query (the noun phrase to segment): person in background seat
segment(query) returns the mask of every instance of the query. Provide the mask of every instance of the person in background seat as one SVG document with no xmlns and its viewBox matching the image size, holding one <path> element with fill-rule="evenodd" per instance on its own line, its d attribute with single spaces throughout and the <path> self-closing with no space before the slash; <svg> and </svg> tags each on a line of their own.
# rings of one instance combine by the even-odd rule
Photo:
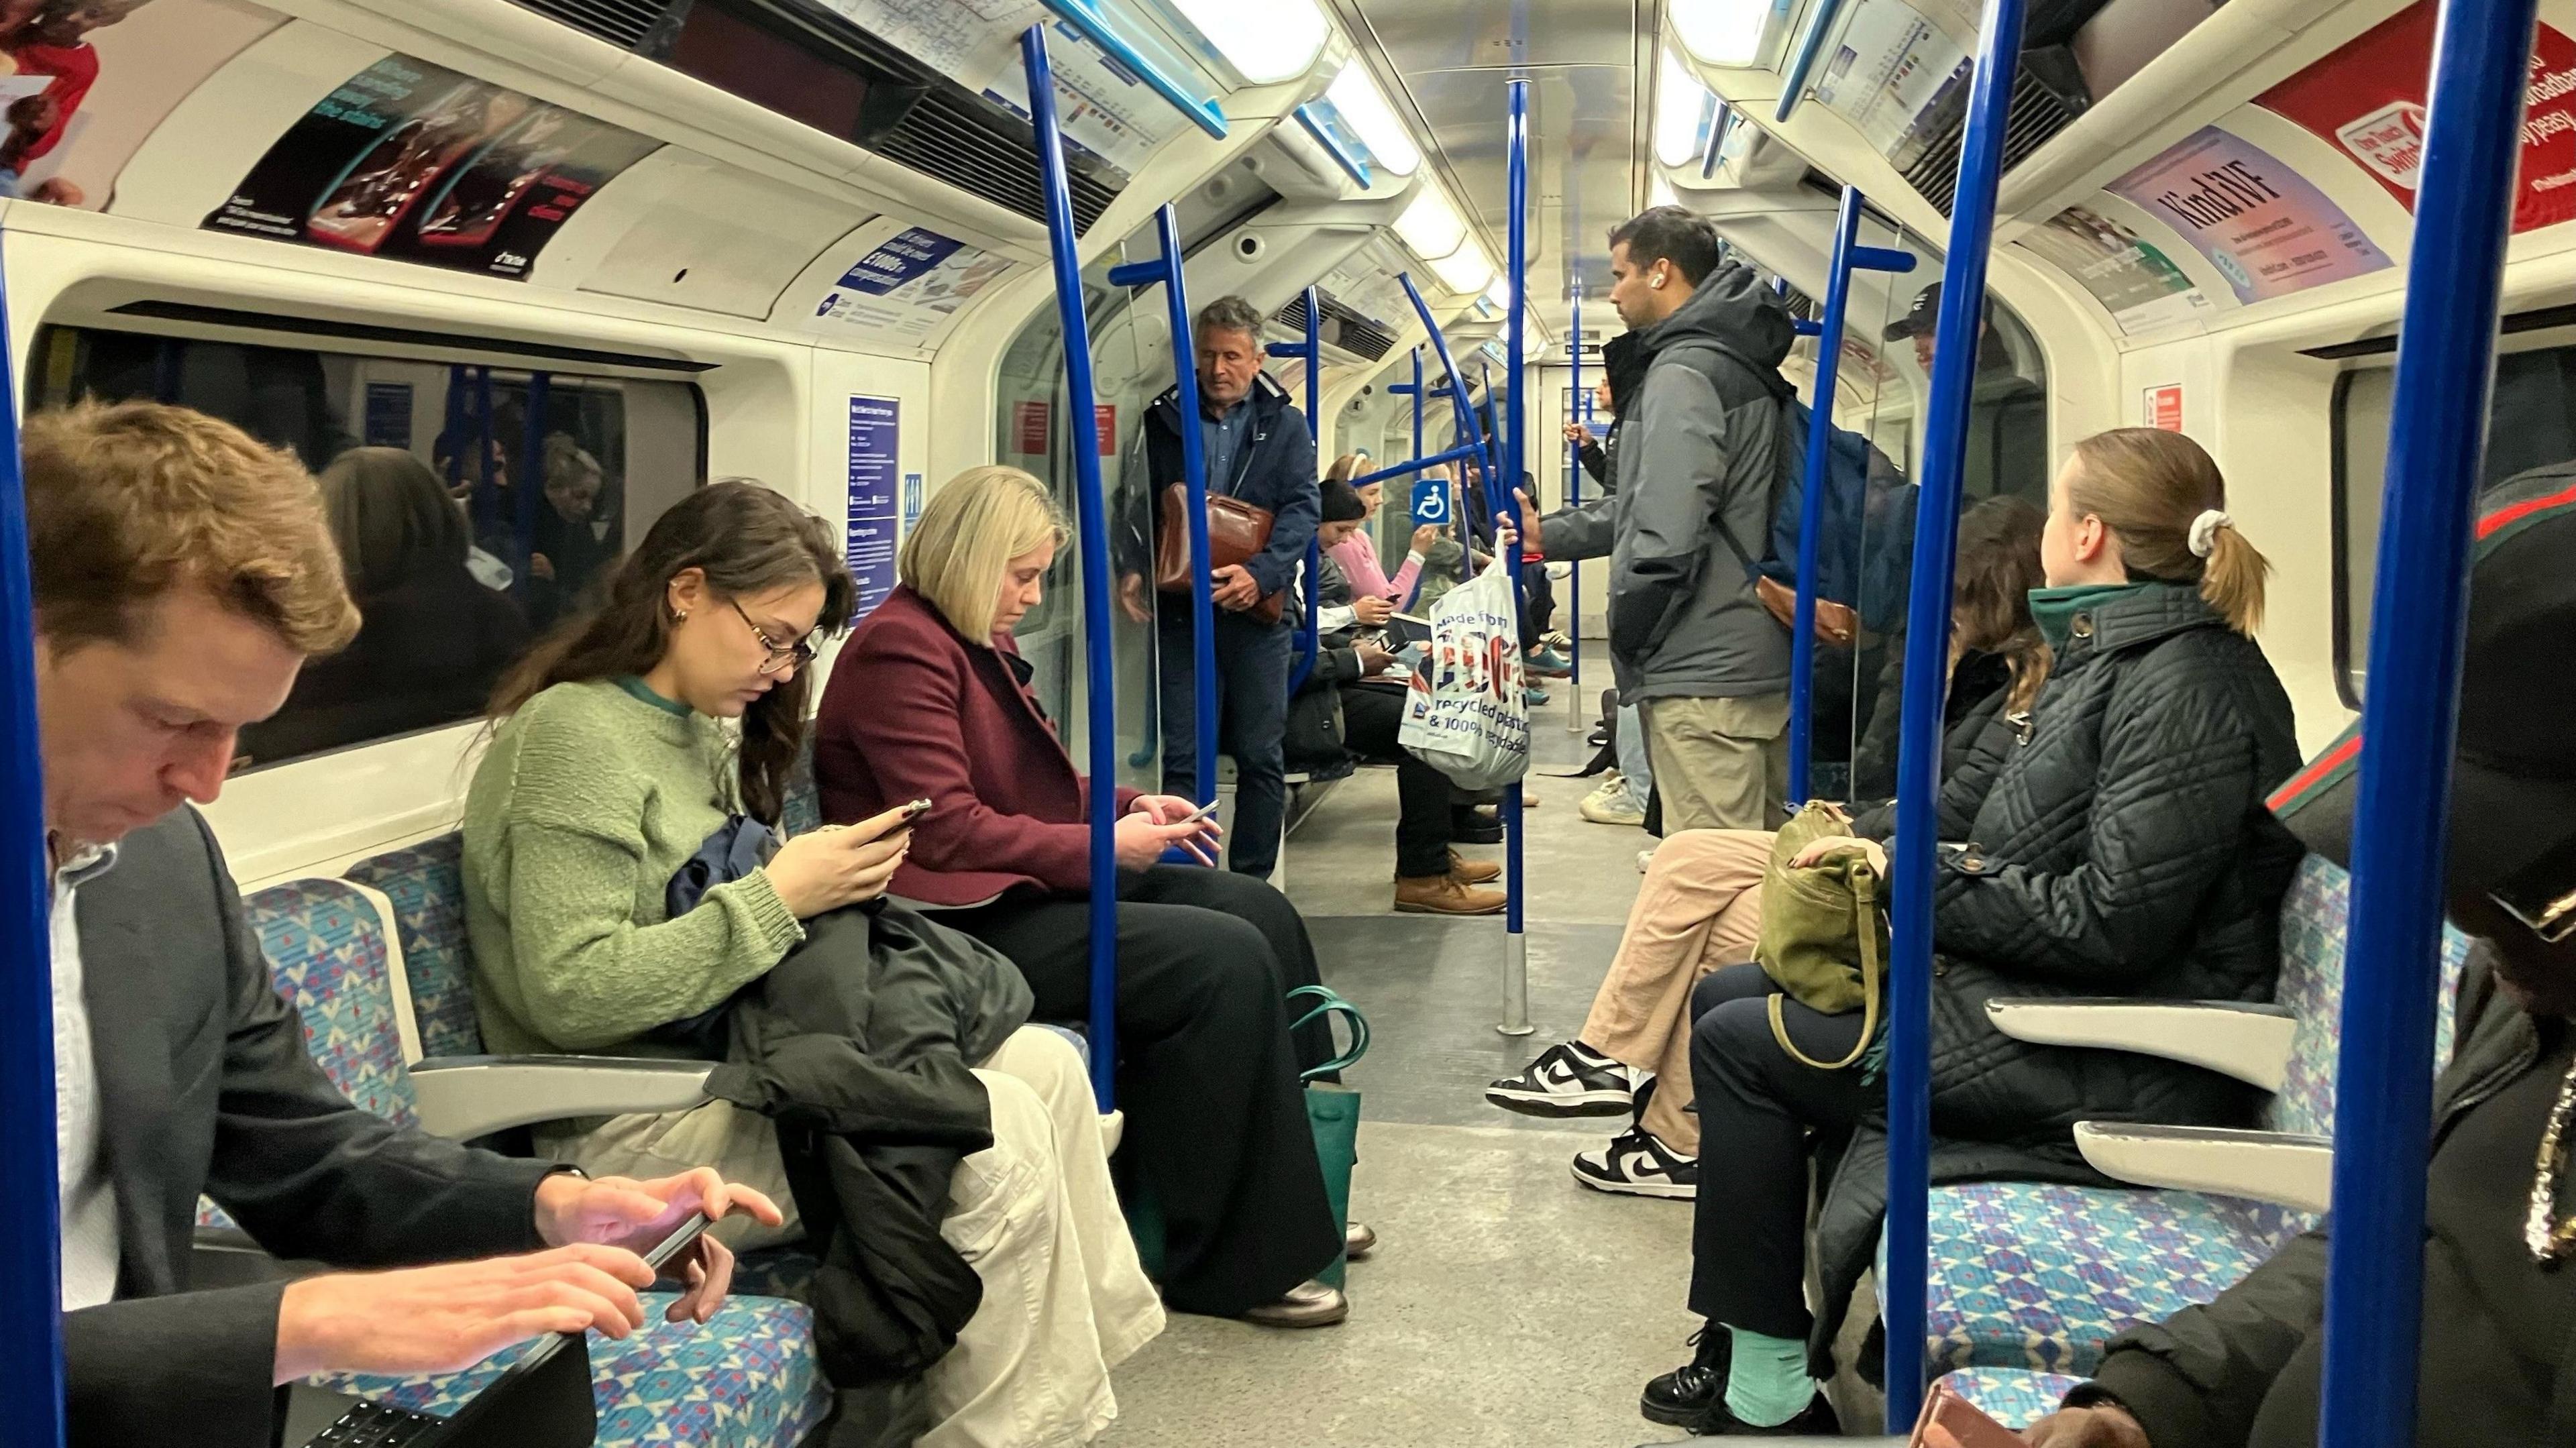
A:
<svg viewBox="0 0 2576 1448">
<path fill-rule="evenodd" d="M 51 898 L 51 953 L 59 1200 L 32 1209 L 59 1211 L 70 1445 L 91 1448 L 170 1439 L 174 1424 L 203 1448 L 271 1448 L 279 1431 L 277 1386 L 327 1371 L 404 1375 L 455 1371 L 544 1332 L 633 1333 L 654 1274 L 637 1254 L 695 1212 L 778 1223 L 771 1201 L 702 1167 L 647 1181 L 585 1178 L 557 1164 L 506 1158 L 396 1126 L 351 1104 L 312 1060 L 298 1011 L 280 997 L 210 828 L 188 804 L 217 798 L 242 729 L 280 707 L 305 661 L 344 646 L 360 628 L 314 480 L 295 459 L 203 414 L 150 402 L 31 415 L 22 433 Z M 352 1269 L 211 1291 L 189 1291 L 194 1220 L 203 1192 L 276 1258 Z M 711 1235 L 694 1248 L 672 1320 L 706 1321 L 726 1295 L 733 1258 Z"/>
<path fill-rule="evenodd" d="M 2225 484 L 2210 457 L 2183 434 L 2133 427 L 2078 442 L 2055 484 L 2040 547 L 2047 584 L 2029 602 L 2054 659 L 2030 717 L 1944 782 L 1941 833 L 1965 832 L 1938 846 L 1931 1058 L 1933 1180 L 2022 1178 L 2099 1184 L 2070 1138 L 2077 1120 L 2239 1126 L 2252 1115 L 2251 1088 L 2205 1069 L 2139 1055 L 2030 1044 L 2001 1037 L 1986 1021 L 1985 1002 L 1998 996 L 2115 996 L 2268 1001 L 2278 972 L 2278 905 L 2302 852 L 2263 800 L 2299 763 L 2290 701 L 2254 638 L 2268 564 L 2225 514 Z M 1727 1163 L 1697 1181 L 1690 1309 L 1708 1321 L 1695 1362 L 1649 1382 L 1640 1407 L 1649 1418 L 1719 1435 L 1830 1431 L 1833 1416 L 1816 1387 L 1838 1315 L 1867 1267 L 1883 1213 L 1885 1083 L 1860 1010 L 1827 1016 L 1779 993 L 1758 963 L 1718 969 L 1693 991 L 1692 1083 L 1704 1161 Z M 1840 1157 L 1814 1234 L 1825 1324 L 1810 1315 L 1804 1290 L 1811 1149 Z M 1820 842 L 1804 859 L 1857 848 L 1886 870 L 1877 841 Z M 1775 1008 L 1796 1055 L 1774 1036 Z"/>
<path fill-rule="evenodd" d="M 972 468 L 937 489 L 900 550 L 897 586 L 842 650 L 816 720 L 815 770 L 825 819 L 853 821 L 914 798 L 931 800 L 891 889 L 1006 954 L 1029 979 L 1039 1020 L 1080 1021 L 1089 1017 L 1089 800 L 1094 787 L 1117 789 L 1119 1103 L 1130 1121 L 1124 1150 L 1165 1219 L 1164 1300 L 1178 1310 L 1281 1327 L 1327 1326 L 1347 1316 L 1344 1293 L 1312 1279 L 1342 1251 L 1300 1090 L 1299 1072 L 1330 1060 L 1332 1044 L 1320 1021 L 1292 1042 L 1286 992 L 1320 981 L 1314 952 L 1297 909 L 1259 877 L 1162 861 L 1176 847 L 1208 862 L 1215 827 L 1181 797 L 1144 794 L 1081 776 L 1039 704 L 1011 631 L 1040 602 L 1043 580 L 1069 530 L 1038 480 L 1017 468 Z M 1375 1240 L 1355 1223 L 1346 1238 L 1355 1256 Z"/>
<path fill-rule="evenodd" d="M 806 921 L 879 898 L 904 858 L 900 826 L 819 831 L 788 840 L 766 864 L 710 888 L 683 914 L 669 910 L 669 884 L 736 815 L 774 828 L 804 733 L 813 640 L 845 627 L 855 588 L 827 527 L 778 493 L 739 479 L 705 485 L 669 509 L 609 577 L 600 607 L 561 626 L 504 684 L 494 702 L 495 731 L 466 797 L 463 868 L 479 1017 L 487 1043 L 502 1053 L 729 1057 L 722 1019 L 735 997 L 808 941 Z M 985 1294 L 949 1345 L 940 1331 L 902 1331 L 872 1312 L 859 1324 L 837 1320 L 828 1294 L 822 1328 L 931 1363 L 916 1375 L 927 1398 L 843 1398 L 874 1411 L 924 1413 L 928 1448 L 1027 1448 L 1085 1441 L 1116 1413 L 1107 1374 L 1163 1326 L 1110 1184 L 1096 1105 L 1080 1055 L 1059 1035 L 1023 1024 L 971 1068 L 989 1102 L 993 1146 L 956 1161 L 937 1232 L 971 1267 Z M 723 1099 L 689 1109 L 540 1128 L 539 1150 L 594 1173 L 660 1171 L 672 1160 L 707 1161 L 784 1197 L 791 1182 L 775 1121 Z M 908 1011 L 906 1030 L 990 1011 L 990 999 L 950 992 L 927 1012 L 880 990 L 876 1008 Z M 867 1280 L 933 1295 L 917 1253 Z M 810 1224 L 781 1221 L 738 1247 L 788 1240 Z"/>
<path fill-rule="evenodd" d="M 2576 1377 L 2568 1336 L 2576 1317 L 2576 1189 L 2564 1127 L 2576 1087 L 2576 763 L 2576 502 L 2576 465 L 2555 464 L 2486 491 L 2471 591 L 2444 890 L 2450 919 L 2478 942 L 2459 995 L 2451 1061 L 2437 1089 L 2429 1164 L 2415 1442 L 2422 1448 L 2467 1448 L 2558 1439 Z M 2043 1448 L 2297 1448 L 2318 1442 L 2328 1227 L 2303 1235 L 2211 1303 L 2114 1338 L 2096 1376 L 2023 1436 Z M 2272 806 L 2311 850 L 2348 865 L 2362 740 L 2357 723 L 2276 795 Z"/>
</svg>

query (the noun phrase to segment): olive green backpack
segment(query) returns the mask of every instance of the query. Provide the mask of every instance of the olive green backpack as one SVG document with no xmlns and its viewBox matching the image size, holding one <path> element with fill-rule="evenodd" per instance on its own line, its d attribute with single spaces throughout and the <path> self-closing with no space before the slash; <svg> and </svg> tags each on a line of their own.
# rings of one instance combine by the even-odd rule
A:
<svg viewBox="0 0 2576 1448">
<path fill-rule="evenodd" d="M 1813 866 L 1791 870 L 1789 862 L 1816 841 L 1852 837 L 1846 817 L 1822 802 L 1809 803 L 1777 833 L 1765 878 L 1757 959 L 1770 979 L 1790 997 L 1824 1015 L 1865 1012 L 1859 1041 L 1844 1060 L 1830 1063 L 1809 1059 L 1791 1040 L 1783 1020 L 1782 995 L 1771 996 L 1769 1010 L 1774 1039 L 1796 1060 L 1819 1069 L 1843 1069 L 1860 1060 L 1877 1034 L 1888 926 L 1880 905 L 1882 881 L 1864 853 L 1857 849 L 1831 854 Z"/>
</svg>

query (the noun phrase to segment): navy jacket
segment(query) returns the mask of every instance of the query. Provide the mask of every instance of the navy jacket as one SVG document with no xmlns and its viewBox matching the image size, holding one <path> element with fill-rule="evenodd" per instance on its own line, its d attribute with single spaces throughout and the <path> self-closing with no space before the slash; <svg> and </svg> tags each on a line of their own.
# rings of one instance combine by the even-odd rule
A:
<svg viewBox="0 0 2576 1448">
<path fill-rule="evenodd" d="M 1251 437 L 1244 443 L 1230 477 L 1208 479 L 1212 495 L 1228 495 L 1273 513 L 1275 523 L 1267 548 L 1247 564 L 1264 597 L 1293 585 L 1321 515 L 1315 448 L 1306 418 L 1268 373 L 1260 373 L 1245 405 L 1253 410 Z M 1150 572 L 1162 495 L 1167 486 L 1184 478 L 1181 425 L 1176 389 L 1168 389 L 1150 406 L 1144 428 L 1146 452 L 1144 475 L 1127 475 L 1121 566 L 1125 572 Z"/>
</svg>

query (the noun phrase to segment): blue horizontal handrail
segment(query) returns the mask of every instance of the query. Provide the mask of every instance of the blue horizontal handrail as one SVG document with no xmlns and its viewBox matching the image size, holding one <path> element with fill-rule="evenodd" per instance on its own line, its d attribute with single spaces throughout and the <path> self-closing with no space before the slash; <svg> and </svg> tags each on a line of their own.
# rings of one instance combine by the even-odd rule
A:
<svg viewBox="0 0 2576 1448">
<path fill-rule="evenodd" d="M 1841 0 L 1817 0 L 1803 29 L 1775 111 L 1775 120 L 1783 122 L 1788 120 L 1802 100 L 1811 75 L 1824 47 L 1828 33 L 1841 7 Z"/>
<path fill-rule="evenodd" d="M 1372 174 L 1367 164 L 1352 152 L 1344 142 L 1312 114 L 1311 103 L 1297 107 L 1292 113 L 1301 126 L 1363 190 L 1372 186 Z"/>
<path fill-rule="evenodd" d="M 1385 481 L 1392 478 L 1421 472 L 1435 466 L 1480 459 L 1483 455 L 1480 448 L 1468 444 L 1428 457 L 1422 457 L 1366 474 L 1350 480 L 1354 489 Z"/>
<path fill-rule="evenodd" d="M 1070 29 L 1109 55 L 1211 136 L 1222 141 L 1227 135 L 1227 120 L 1215 101 L 1192 93 L 1145 56 L 1119 33 L 1093 0 L 1043 0 Z"/>
</svg>

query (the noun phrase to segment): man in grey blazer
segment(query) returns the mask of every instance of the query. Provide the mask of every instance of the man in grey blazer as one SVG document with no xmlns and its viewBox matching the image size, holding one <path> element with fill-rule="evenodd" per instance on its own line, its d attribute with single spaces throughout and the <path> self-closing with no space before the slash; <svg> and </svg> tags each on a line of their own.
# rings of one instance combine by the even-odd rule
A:
<svg viewBox="0 0 2576 1448">
<path fill-rule="evenodd" d="M 219 421 L 177 408 L 135 402 L 31 416 L 22 438 L 36 602 L 38 696 L 52 880 L 52 950 L 65 1338 L 73 1445 L 158 1441 L 183 1423 L 193 1444 L 267 1448 L 275 1436 L 276 1386 L 322 1370 L 416 1373 L 460 1369 L 529 1336 L 591 1329 L 621 1339 L 643 1323 L 637 1291 L 654 1278 L 630 1244 L 651 1244 L 690 1213 L 740 1210 L 776 1225 L 775 1205 L 704 1170 L 658 1181 L 592 1180 L 550 1163 L 510 1159 L 396 1127 L 349 1104 L 310 1059 L 297 1013 L 278 997 L 215 840 L 192 807 L 217 797 L 241 728 L 278 710 L 306 658 L 343 646 L 357 627 L 316 486 L 300 465 Z M 203 1191 L 275 1256 L 357 1270 L 210 1291 L 188 1291 L 195 1202 Z M 725 1295 L 732 1260 L 712 1238 L 702 1238 L 673 1318 L 706 1319 Z"/>
</svg>

